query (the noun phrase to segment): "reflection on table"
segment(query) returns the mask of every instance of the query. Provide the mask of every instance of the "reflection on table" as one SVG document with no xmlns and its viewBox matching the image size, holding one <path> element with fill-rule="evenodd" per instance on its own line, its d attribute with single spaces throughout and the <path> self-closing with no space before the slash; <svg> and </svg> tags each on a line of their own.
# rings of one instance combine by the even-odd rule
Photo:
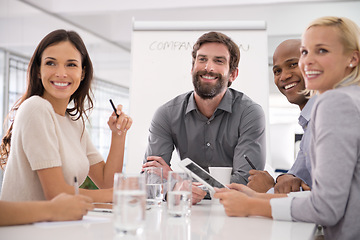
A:
<svg viewBox="0 0 360 240">
<path fill-rule="evenodd" d="M 261 217 L 251 217 L 247 218 L 233 217 L 228 217 L 225 213 L 222 205 L 218 203 L 207 200 L 203 200 L 202 202 L 192 207 L 191 217 L 189 219 L 183 218 L 174 218 L 167 216 L 166 209 L 166 203 L 164 208 L 149 210 L 147 214 L 147 220 L 143 238 L 140 237 L 136 239 L 158 239 L 187 240 L 191 239 L 196 240 L 200 239 L 215 240 L 221 240 L 234 239 L 239 237 L 242 239 L 266 239 L 277 240 L 282 239 L 286 240 L 305 239 L 313 239 L 314 233 L 316 226 L 315 224 L 308 223 L 292 222 L 274 221 L 270 219 Z"/>
<path fill-rule="evenodd" d="M 190 218 L 176 218 L 168 216 L 166 209 L 166 202 L 159 207 L 153 207 L 146 211 L 146 223 L 144 231 L 141 235 L 121 237 L 116 236 L 113 226 L 113 220 L 112 213 L 89 212 L 83 221 L 52 223 L 33 224 L 20 226 L 4 227 L 0 227 L 0 239 L 33 239 L 41 240 L 43 239 L 80 240 L 84 239 L 89 240 L 114 240 L 123 239 L 150 240 L 154 239 L 159 240 L 199 240 L 203 239 L 210 240 L 244 239 L 249 240 L 253 239 L 260 240 L 268 239 L 273 240 L 282 240 L 313 239 L 315 229 L 317 225 L 309 223 L 291 222 L 274 221 L 270 219 L 259 217 L 253 217 L 243 218 L 226 216 L 222 205 L 217 202 L 213 202 L 209 200 L 204 200 L 198 204 L 192 207 Z"/>
</svg>

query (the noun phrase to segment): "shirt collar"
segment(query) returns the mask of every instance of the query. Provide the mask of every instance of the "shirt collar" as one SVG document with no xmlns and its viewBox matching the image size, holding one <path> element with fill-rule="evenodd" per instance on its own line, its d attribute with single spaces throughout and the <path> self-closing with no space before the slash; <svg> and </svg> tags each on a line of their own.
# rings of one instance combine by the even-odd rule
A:
<svg viewBox="0 0 360 240">
<path fill-rule="evenodd" d="M 222 110 L 226 111 L 230 113 L 232 112 L 232 108 L 233 96 L 232 92 L 228 88 L 225 93 L 219 105 L 215 111 L 219 109 Z M 186 114 L 194 110 L 198 110 L 195 100 L 194 95 L 194 90 L 190 95 L 188 102 L 188 103 L 185 114 Z"/>
<path fill-rule="evenodd" d="M 298 119 L 299 124 L 301 125 L 304 130 L 306 128 L 309 121 L 310 121 L 311 115 L 311 111 L 317 97 L 318 96 L 314 95 L 308 101 L 302 110 Z"/>
<path fill-rule="evenodd" d="M 226 111 L 230 113 L 232 113 L 233 94 L 229 89 L 228 87 L 217 109 L 220 109 Z"/>
<path fill-rule="evenodd" d="M 185 114 L 186 114 L 194 110 L 197 110 L 197 107 L 194 96 L 194 92 L 193 90 L 189 97 L 187 106 Z"/>
</svg>

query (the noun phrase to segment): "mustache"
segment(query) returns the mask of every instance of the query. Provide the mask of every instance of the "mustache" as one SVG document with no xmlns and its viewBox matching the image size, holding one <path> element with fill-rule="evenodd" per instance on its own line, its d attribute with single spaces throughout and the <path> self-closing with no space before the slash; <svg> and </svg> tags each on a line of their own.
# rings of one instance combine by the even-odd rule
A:
<svg viewBox="0 0 360 240">
<path fill-rule="evenodd" d="M 210 72 L 203 70 L 198 70 L 200 71 L 196 72 L 196 76 L 205 75 L 213 76 L 214 77 L 221 78 L 221 74 L 212 72 Z"/>
</svg>

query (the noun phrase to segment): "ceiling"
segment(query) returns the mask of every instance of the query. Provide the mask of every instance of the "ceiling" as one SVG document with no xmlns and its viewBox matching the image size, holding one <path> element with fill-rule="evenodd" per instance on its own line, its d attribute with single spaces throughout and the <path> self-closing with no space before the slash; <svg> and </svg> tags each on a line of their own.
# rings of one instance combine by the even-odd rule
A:
<svg viewBox="0 0 360 240">
<path fill-rule="evenodd" d="M 126 87 L 130 85 L 130 57 L 132 25 L 134 20 L 170 21 L 185 20 L 209 20 L 213 21 L 228 20 L 263 20 L 267 22 L 269 61 L 276 46 L 283 40 L 289 38 L 299 38 L 307 23 L 315 18 L 326 15 L 333 15 L 349 17 L 360 25 L 360 1 L 320 0 L 226 0 L 219 1 L 211 0 L 184 0 L 180 1 L 170 0 L 101 0 L 0 0 L 0 30 L 1 34 L 0 47 L 10 50 L 24 56 L 31 56 L 37 44 L 45 34 L 57 28 L 74 29 L 83 37 L 94 63 L 96 77 L 110 81 L 114 81 Z M 272 81 L 272 74 L 269 72 L 270 93 L 275 95 L 279 93 Z M 284 101 L 287 101 L 283 97 L 279 97 Z"/>
<path fill-rule="evenodd" d="M 309 15 L 311 20 L 313 10 L 325 12 L 324 8 L 330 10 L 332 5 L 336 7 L 338 3 L 353 2 L 355 1 L 323 0 L 225 0 L 220 1 L 202 0 L 184 0 L 180 1 L 168 0 L 155 0 L 151 1 L 141 0 L 107 0 L 103 1 L 93 0 L 20 0 L 21 2 L 26 3 L 49 14 L 55 15 L 74 24 L 107 40 L 113 42 L 127 50 L 130 50 L 130 44 L 133 19 L 138 20 L 268 20 L 269 33 L 280 35 L 284 33 L 282 29 L 276 30 L 276 25 L 271 24 L 269 21 L 281 22 L 286 19 L 292 21 L 289 17 L 299 11 L 306 15 Z M 296 28 L 289 34 L 298 34 Z M 290 12 L 285 10 L 290 8 Z"/>
</svg>

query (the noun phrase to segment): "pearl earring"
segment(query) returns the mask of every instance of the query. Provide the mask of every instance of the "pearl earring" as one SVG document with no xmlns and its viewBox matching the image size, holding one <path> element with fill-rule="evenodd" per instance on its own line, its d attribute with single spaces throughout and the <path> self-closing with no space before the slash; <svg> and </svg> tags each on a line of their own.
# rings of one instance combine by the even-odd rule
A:
<svg viewBox="0 0 360 240">
<path fill-rule="evenodd" d="M 351 62 L 349 66 L 351 69 L 353 66 Z"/>
</svg>

